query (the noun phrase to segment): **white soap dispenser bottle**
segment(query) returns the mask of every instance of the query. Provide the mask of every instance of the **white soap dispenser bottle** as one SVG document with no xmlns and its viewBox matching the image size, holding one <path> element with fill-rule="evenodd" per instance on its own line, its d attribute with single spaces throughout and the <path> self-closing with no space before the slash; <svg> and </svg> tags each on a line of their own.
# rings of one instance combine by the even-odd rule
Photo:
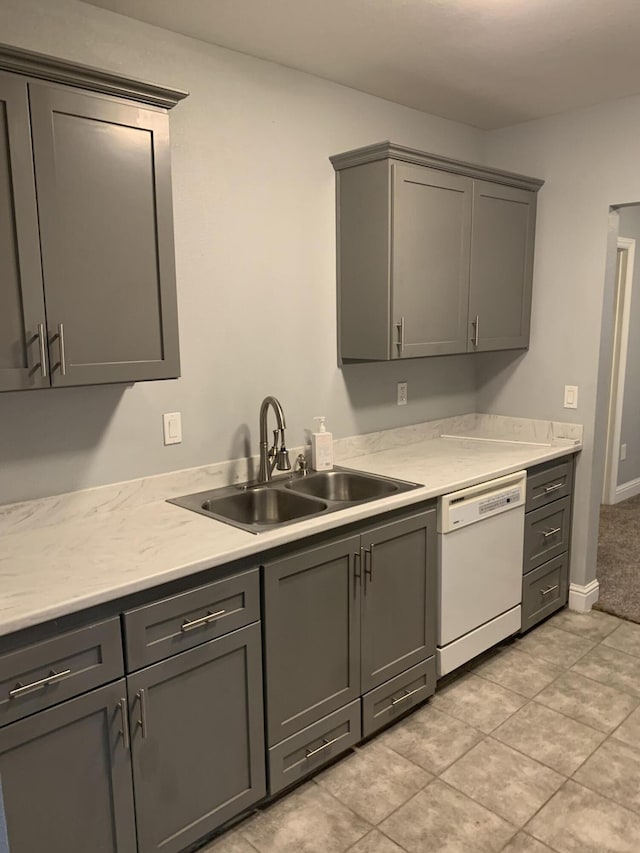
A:
<svg viewBox="0 0 640 853">
<path fill-rule="evenodd" d="M 332 433 L 326 430 L 325 421 L 325 416 L 318 416 L 313 419 L 320 422 L 318 431 L 312 433 L 312 468 L 316 471 L 324 471 L 333 469 L 333 444 Z"/>
</svg>

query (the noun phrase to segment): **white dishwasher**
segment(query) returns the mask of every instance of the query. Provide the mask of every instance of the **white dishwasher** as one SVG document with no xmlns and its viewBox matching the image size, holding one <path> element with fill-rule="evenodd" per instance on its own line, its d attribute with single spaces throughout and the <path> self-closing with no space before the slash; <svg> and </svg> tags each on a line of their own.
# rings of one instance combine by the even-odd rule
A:
<svg viewBox="0 0 640 853">
<path fill-rule="evenodd" d="M 521 471 L 443 496 L 438 500 L 438 530 L 439 560 L 438 585 L 439 607 L 437 654 L 437 675 L 444 675 L 520 629 L 526 471 Z"/>
</svg>

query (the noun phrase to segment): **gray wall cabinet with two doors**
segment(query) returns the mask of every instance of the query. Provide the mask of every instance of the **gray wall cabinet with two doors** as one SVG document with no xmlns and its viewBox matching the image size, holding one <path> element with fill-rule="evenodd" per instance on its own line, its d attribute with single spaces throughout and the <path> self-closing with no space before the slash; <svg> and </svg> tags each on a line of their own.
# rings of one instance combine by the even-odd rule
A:
<svg viewBox="0 0 640 853">
<path fill-rule="evenodd" d="M 543 181 L 428 154 L 389 143 L 382 143 L 331 157 L 336 172 L 337 210 L 339 357 L 344 361 L 386 360 L 528 347 L 535 229 L 536 195 Z"/>
<path fill-rule="evenodd" d="M 39 55 L 0 46 L 0 245 L 0 391 L 169 378 L 179 376 L 179 362 L 172 213 L 168 111 L 185 93 L 167 90 Z"/>
<path fill-rule="evenodd" d="M 252 805 L 312 772 L 434 692 L 436 542 L 435 509 L 422 507 L 382 516 L 374 526 L 363 522 L 272 553 L 261 568 L 244 565 L 218 569 L 210 582 L 166 595 L 140 594 L 142 601 L 113 602 L 98 622 L 91 612 L 76 617 L 82 624 L 63 631 L 55 624 L 3 639 L 0 666 L 0 831 L 5 819 L 10 853 L 89 851 L 96 853 L 179 853 Z"/>
</svg>

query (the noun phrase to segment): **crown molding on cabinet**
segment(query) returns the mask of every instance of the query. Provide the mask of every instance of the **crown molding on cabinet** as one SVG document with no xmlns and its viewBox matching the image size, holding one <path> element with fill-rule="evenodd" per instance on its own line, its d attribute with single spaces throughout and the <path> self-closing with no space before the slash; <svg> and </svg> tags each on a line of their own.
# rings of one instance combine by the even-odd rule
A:
<svg viewBox="0 0 640 853">
<path fill-rule="evenodd" d="M 131 78 L 105 70 L 80 64 L 49 55 L 31 51 L 0 43 L 0 70 L 25 75 L 52 82 L 70 85 L 96 92 L 130 99 L 166 109 L 171 109 L 181 100 L 188 96 L 188 92 Z"/>
<path fill-rule="evenodd" d="M 440 170 L 537 192 L 545 184 L 543 180 L 467 162 L 454 160 L 447 157 L 402 146 L 389 141 L 385 141 L 335 155 L 329 158 L 336 171 L 379 160 L 390 159 L 435 168 Z"/>
</svg>

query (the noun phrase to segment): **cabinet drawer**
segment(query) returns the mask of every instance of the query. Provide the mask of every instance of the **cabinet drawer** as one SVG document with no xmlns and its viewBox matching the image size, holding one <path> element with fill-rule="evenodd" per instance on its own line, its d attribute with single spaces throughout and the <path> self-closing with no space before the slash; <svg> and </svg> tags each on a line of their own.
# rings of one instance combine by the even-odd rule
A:
<svg viewBox="0 0 640 853">
<path fill-rule="evenodd" d="M 527 630 L 544 618 L 563 606 L 567 602 L 568 586 L 568 554 L 565 554 L 546 563 L 524 576 L 523 581 L 522 612 L 522 632 Z"/>
<path fill-rule="evenodd" d="M 524 574 L 568 550 L 570 530 L 570 498 L 566 497 L 525 515 L 523 570 Z"/>
<path fill-rule="evenodd" d="M 534 510 L 558 499 L 569 496 L 572 492 L 573 480 L 573 458 L 569 457 L 568 459 L 535 469 L 527 478 L 526 503 L 526 511 Z"/>
<path fill-rule="evenodd" d="M 191 648 L 260 619 L 259 587 L 259 569 L 254 569 L 151 604 L 127 611 L 124 616 L 127 663 L 127 670 L 131 672 Z"/>
<path fill-rule="evenodd" d="M 362 736 L 367 737 L 380 728 L 396 720 L 407 710 L 423 701 L 434 693 L 436 684 L 436 670 L 435 655 L 364 695 L 362 701 Z"/>
<path fill-rule="evenodd" d="M 269 790 L 272 795 L 305 777 L 357 743 L 361 738 L 361 728 L 360 719 L 361 711 L 360 700 L 357 699 L 269 749 Z"/>
<path fill-rule="evenodd" d="M 119 618 L 115 617 L 106 621 L 70 632 L 7 654 L 0 657 L 0 725 L 4 725 L 78 695 L 122 676 L 124 672 Z"/>
</svg>

